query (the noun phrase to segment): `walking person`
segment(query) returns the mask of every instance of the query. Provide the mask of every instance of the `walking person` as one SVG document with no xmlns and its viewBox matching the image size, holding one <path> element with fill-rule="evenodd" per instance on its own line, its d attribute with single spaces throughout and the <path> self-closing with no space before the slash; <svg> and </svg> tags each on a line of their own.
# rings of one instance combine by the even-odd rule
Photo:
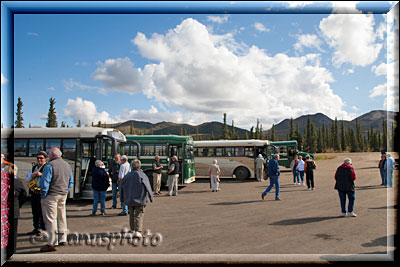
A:
<svg viewBox="0 0 400 267">
<path fill-rule="evenodd" d="M 114 161 L 110 164 L 109 173 L 110 178 L 111 176 L 112 188 L 112 204 L 111 209 L 116 209 L 117 207 L 117 196 L 118 192 L 119 178 L 118 178 L 121 162 L 121 157 L 119 153 L 117 153 L 114 157 Z"/>
<path fill-rule="evenodd" d="M 178 194 L 178 181 L 180 169 L 180 167 L 177 156 L 173 156 L 171 159 L 171 164 L 169 165 L 168 174 L 168 182 L 167 180 L 168 186 L 168 195 L 171 196 L 177 196 Z"/>
<path fill-rule="evenodd" d="M 211 186 L 212 192 L 217 192 L 219 189 L 219 184 L 220 180 L 219 176 L 221 172 L 220 169 L 220 168 L 217 164 L 217 160 L 215 159 L 214 158 L 212 166 L 211 164 L 208 170 L 209 172 L 210 182 L 211 180 Z"/>
<path fill-rule="evenodd" d="M 393 187 L 393 174 L 394 170 L 395 162 L 391 154 L 389 153 L 387 153 L 387 159 L 384 165 L 384 170 L 386 171 L 387 183 L 387 187 Z"/>
<path fill-rule="evenodd" d="M 379 162 L 378 167 L 379 168 L 382 182 L 380 185 L 387 186 L 386 172 L 385 167 L 386 159 L 386 155 L 385 153 L 381 153 L 381 158 Z"/>
<path fill-rule="evenodd" d="M 128 174 L 130 171 L 130 166 L 128 162 L 128 159 L 126 155 L 123 155 L 121 158 L 121 165 L 120 167 L 118 176 L 119 180 L 119 188 L 121 207 L 122 211 L 117 215 L 122 216 L 127 216 L 128 214 L 128 206 L 124 203 L 122 199 L 121 186 L 120 186 L 122 181 L 126 174 Z"/>
<path fill-rule="evenodd" d="M 265 161 L 262 154 L 260 153 L 257 158 L 255 162 L 256 172 L 256 177 L 259 182 L 260 182 L 264 180 L 264 167 Z"/>
<path fill-rule="evenodd" d="M 306 159 L 304 163 L 304 171 L 306 175 L 307 190 L 313 190 L 315 189 L 314 182 L 314 169 L 316 169 L 316 165 L 309 155 L 306 155 Z"/>
<path fill-rule="evenodd" d="M 300 185 L 300 181 L 299 172 L 297 169 L 298 161 L 299 163 L 298 156 L 299 155 L 295 155 L 294 158 L 290 164 L 290 167 L 292 171 L 293 175 L 293 184 L 296 184 L 296 178 L 297 180 L 297 184 Z"/>
<path fill-rule="evenodd" d="M 279 158 L 279 154 L 274 154 L 273 159 L 269 160 L 268 165 L 268 174 L 270 178 L 270 184 L 266 189 L 261 195 L 261 196 L 264 201 L 265 196 L 269 193 L 271 189 L 275 186 L 275 200 L 280 200 L 279 191 L 280 193 L 280 186 L 279 182 L 280 170 L 278 162 L 280 157 Z"/>
<path fill-rule="evenodd" d="M 298 158 L 297 168 L 301 181 L 301 186 L 304 186 L 304 168 L 305 164 L 303 160 L 301 154 Z"/>
<path fill-rule="evenodd" d="M 96 160 L 95 165 L 92 170 L 92 180 L 93 200 L 93 204 L 91 216 L 95 216 L 97 211 L 99 201 L 100 203 L 100 208 L 101 214 L 102 216 L 106 215 L 105 210 L 105 206 L 106 192 L 109 186 L 109 178 L 110 180 L 109 174 L 105 171 L 104 167 L 105 169 L 104 163 L 100 160 Z"/>
<path fill-rule="evenodd" d="M 349 201 L 347 212 L 348 216 L 356 217 L 357 216 L 354 212 L 355 192 L 355 187 L 354 182 L 356 179 L 356 175 L 354 170 L 351 165 L 352 165 L 351 159 L 345 158 L 343 164 L 337 168 L 335 175 L 336 184 L 334 188 L 338 191 L 341 207 L 341 216 L 346 216 L 346 195 Z"/>
<path fill-rule="evenodd" d="M 132 162 L 131 171 L 124 177 L 120 185 L 122 189 L 122 197 L 123 203 L 129 206 L 129 215 L 130 227 L 131 231 L 134 231 L 134 237 L 142 237 L 143 227 L 143 223 L 145 210 L 147 203 L 147 196 L 149 197 L 151 202 L 153 202 L 153 198 L 152 189 L 149 180 L 147 176 L 141 169 L 141 162 L 136 159 Z"/>
<path fill-rule="evenodd" d="M 152 165 L 153 171 L 153 189 L 154 195 L 160 195 L 161 193 L 160 189 L 161 187 L 161 180 L 162 170 L 163 166 L 160 164 L 159 160 L 159 156 L 156 156 L 154 161 Z"/>
<path fill-rule="evenodd" d="M 66 208 L 66 201 L 69 190 L 73 185 L 73 177 L 70 164 L 65 161 L 61 158 L 62 154 L 59 148 L 54 147 L 49 150 L 49 156 L 50 160 L 48 164 L 44 167 L 42 176 L 40 180 L 40 190 L 42 211 L 47 233 L 48 240 L 48 244 L 40 249 L 41 252 L 49 252 L 56 251 L 59 245 L 60 246 L 66 245 L 68 228 L 67 229 Z"/>
<path fill-rule="evenodd" d="M 37 155 L 37 164 L 34 165 L 31 170 L 27 175 L 26 180 L 28 184 L 31 206 L 33 218 L 33 227 L 34 227 L 33 231 L 29 232 L 28 235 L 35 235 L 39 237 L 45 237 L 44 231 L 46 230 L 45 225 L 43 219 L 41 204 L 41 200 L 39 184 L 41 176 L 42 176 L 43 170 L 46 164 L 47 154 L 45 151 L 40 151 Z"/>
</svg>

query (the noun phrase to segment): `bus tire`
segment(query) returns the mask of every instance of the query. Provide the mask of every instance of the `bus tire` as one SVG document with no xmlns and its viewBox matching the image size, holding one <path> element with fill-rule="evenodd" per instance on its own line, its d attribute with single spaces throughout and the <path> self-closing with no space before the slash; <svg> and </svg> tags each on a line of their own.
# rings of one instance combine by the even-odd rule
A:
<svg viewBox="0 0 400 267">
<path fill-rule="evenodd" d="M 236 168 L 234 172 L 236 179 L 237 180 L 245 180 L 249 178 L 250 177 L 250 173 L 248 169 L 242 166 L 241 166 L 237 168 Z"/>
</svg>

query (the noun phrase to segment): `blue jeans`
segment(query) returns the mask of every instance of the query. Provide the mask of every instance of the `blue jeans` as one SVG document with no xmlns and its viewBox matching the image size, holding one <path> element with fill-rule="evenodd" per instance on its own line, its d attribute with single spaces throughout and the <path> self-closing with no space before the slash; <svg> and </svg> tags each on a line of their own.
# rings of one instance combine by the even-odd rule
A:
<svg viewBox="0 0 400 267">
<path fill-rule="evenodd" d="M 338 190 L 340 201 L 342 213 L 346 213 L 346 196 L 347 196 L 349 200 L 348 207 L 348 211 L 349 213 L 353 212 L 355 199 L 355 192 L 353 191 L 342 191 Z"/>
<path fill-rule="evenodd" d="M 117 199 L 118 187 L 118 183 L 114 182 L 116 183 L 112 182 L 112 201 L 113 199 L 112 207 L 115 208 L 117 207 Z"/>
<path fill-rule="evenodd" d="M 387 185 L 388 187 L 392 187 L 393 185 L 393 170 L 387 170 L 386 176 L 387 178 Z"/>
<path fill-rule="evenodd" d="M 280 185 L 279 184 L 279 176 L 271 176 L 270 179 L 270 184 L 266 189 L 264 192 L 265 195 L 269 193 L 273 186 L 275 185 L 275 198 L 279 198 Z"/>
<path fill-rule="evenodd" d="M 97 211 L 98 205 L 99 200 L 100 202 L 100 209 L 103 214 L 105 211 L 105 207 L 106 191 L 98 191 L 93 189 L 93 197 L 94 199 L 93 204 L 92 213 L 96 213 Z"/>
<path fill-rule="evenodd" d="M 380 173 L 382 181 L 382 185 L 387 185 L 386 171 L 382 168 L 380 168 Z"/>
<path fill-rule="evenodd" d="M 123 203 L 122 198 L 122 188 L 119 184 L 120 201 L 121 205 L 121 207 L 123 212 L 128 213 L 128 206 Z"/>
<path fill-rule="evenodd" d="M 293 171 L 292 169 L 293 177 L 293 183 L 296 183 L 296 177 L 297 179 L 297 183 L 301 183 L 300 182 L 299 172 L 295 169 Z"/>
<path fill-rule="evenodd" d="M 304 182 L 304 171 L 299 171 L 299 173 L 302 183 Z"/>
</svg>

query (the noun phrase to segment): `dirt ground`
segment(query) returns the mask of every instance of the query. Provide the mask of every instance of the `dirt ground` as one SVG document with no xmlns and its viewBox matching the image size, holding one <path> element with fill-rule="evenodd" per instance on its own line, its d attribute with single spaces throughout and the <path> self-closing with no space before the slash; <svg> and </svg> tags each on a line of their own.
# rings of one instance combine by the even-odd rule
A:
<svg viewBox="0 0 400 267">
<path fill-rule="evenodd" d="M 262 200 L 261 195 L 270 181 L 259 182 L 253 181 L 238 182 L 232 179 L 224 179 L 221 183 L 222 190 L 218 192 L 210 192 L 208 179 L 201 179 L 180 189 L 178 196 L 167 197 L 165 190 L 161 196 L 156 196 L 154 202 L 147 205 L 144 221 L 144 229 L 150 230 L 146 238 L 130 243 L 130 238 L 112 240 L 125 227 L 129 228 L 129 216 L 117 216 L 121 209 L 111 210 L 111 200 L 106 201 L 107 215 L 90 217 L 92 201 L 76 201 L 68 202 L 67 215 L 70 239 L 74 237 L 74 233 L 102 235 L 102 244 L 88 242 L 87 238 L 79 244 L 71 244 L 59 248 L 57 252 L 47 253 L 40 253 L 39 248 L 47 243 L 40 240 L 32 240 L 26 233 L 33 229 L 30 202 L 22 207 L 19 221 L 17 253 L 10 262 L 73 261 L 173 262 L 303 262 L 349 260 L 392 260 L 394 249 L 394 235 L 397 231 L 397 214 L 398 170 L 394 174 L 394 188 L 387 188 L 380 186 L 381 180 L 378 167 L 380 153 L 352 153 L 350 154 L 333 154 L 336 158 L 317 161 L 317 168 L 315 172 L 315 191 L 307 191 L 305 187 L 294 185 L 291 172 L 283 168 L 280 179 L 281 191 L 281 201 L 275 201 L 275 188 Z M 340 217 L 341 212 L 338 194 L 334 187 L 334 173 L 345 157 L 351 157 L 357 177 L 356 186 L 355 217 Z"/>
</svg>

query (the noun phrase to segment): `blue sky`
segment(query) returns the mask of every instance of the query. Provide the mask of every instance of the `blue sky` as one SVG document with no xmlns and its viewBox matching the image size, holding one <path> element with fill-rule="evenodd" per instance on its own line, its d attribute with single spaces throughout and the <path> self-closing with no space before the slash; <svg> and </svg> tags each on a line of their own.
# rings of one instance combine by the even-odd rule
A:
<svg viewBox="0 0 400 267">
<path fill-rule="evenodd" d="M 249 129 L 259 119 L 265 130 L 287 118 L 321 112 L 332 118 L 350 120 L 371 110 L 384 109 L 398 111 L 398 87 L 398 73 L 393 73 L 394 66 L 398 66 L 398 61 L 393 62 L 391 48 L 386 47 L 393 39 L 392 32 L 398 33 L 398 21 L 388 27 L 386 14 L 367 14 L 361 13 L 364 2 L 324 3 L 334 14 L 15 14 L 14 22 L 14 107 L 19 96 L 23 100 L 24 125 L 45 126 L 50 96 L 56 99 L 57 120 L 74 127 L 80 119 L 83 124 L 102 122 L 122 122 L 130 119 L 154 122 L 167 121 L 196 125 L 208 121 L 222 121 L 223 113 L 227 113 L 229 122 L 234 121 L 236 126 Z M 1 89 L 2 97 L 10 90 L 8 73 L 2 62 L 2 78 Z M 283 6 L 300 11 L 306 7 L 312 7 L 312 3 L 304 2 L 288 3 Z M 389 7 L 397 2 L 383 4 Z"/>
</svg>

